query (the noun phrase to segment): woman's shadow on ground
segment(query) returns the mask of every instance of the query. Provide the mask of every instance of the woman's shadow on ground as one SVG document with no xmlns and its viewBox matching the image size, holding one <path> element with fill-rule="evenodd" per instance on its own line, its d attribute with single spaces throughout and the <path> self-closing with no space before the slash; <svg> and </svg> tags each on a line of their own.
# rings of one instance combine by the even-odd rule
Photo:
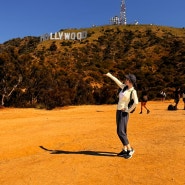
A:
<svg viewBox="0 0 185 185">
<path fill-rule="evenodd" d="M 100 156 L 106 156 L 113 157 L 117 156 L 117 153 L 112 152 L 96 151 L 92 151 L 86 150 L 88 151 L 84 150 L 86 151 L 70 151 L 60 150 L 56 150 L 48 149 L 42 146 L 39 146 L 40 148 L 46 151 L 50 152 L 50 154 L 80 154 L 85 155 Z"/>
</svg>

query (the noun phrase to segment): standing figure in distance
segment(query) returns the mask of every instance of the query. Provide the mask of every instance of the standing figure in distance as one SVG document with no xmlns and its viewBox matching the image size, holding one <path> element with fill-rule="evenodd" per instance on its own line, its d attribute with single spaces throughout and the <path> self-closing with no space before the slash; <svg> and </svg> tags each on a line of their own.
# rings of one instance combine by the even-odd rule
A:
<svg viewBox="0 0 185 185">
<path fill-rule="evenodd" d="M 116 155 L 123 157 L 127 159 L 131 158 L 134 152 L 134 150 L 131 146 L 128 139 L 127 134 L 127 126 L 129 118 L 129 113 L 133 111 L 138 103 L 138 99 L 136 89 L 135 91 L 134 87 L 136 84 L 136 79 L 135 75 L 131 74 L 125 76 L 125 82 L 123 83 L 111 74 L 109 73 L 105 74 L 105 75 L 112 79 L 121 89 L 120 93 L 119 94 L 119 99 L 117 107 L 116 115 L 117 131 L 118 136 L 123 145 L 123 150 L 119 153 Z M 128 107 L 129 101 L 130 103 L 130 97 L 132 91 L 132 98 L 134 101 L 133 105 L 130 107 Z"/>
<path fill-rule="evenodd" d="M 184 111 L 185 109 L 185 89 L 184 87 L 182 97 L 184 104 Z"/>
<path fill-rule="evenodd" d="M 161 101 L 164 101 L 166 97 L 166 95 L 165 91 L 161 91 L 160 93 L 161 97 Z"/>
<path fill-rule="evenodd" d="M 140 114 L 144 113 L 143 112 L 143 107 L 147 110 L 147 114 L 151 113 L 150 112 L 150 111 L 146 106 L 148 99 L 148 95 L 146 90 L 143 90 L 141 96 L 140 100 L 141 104 L 141 109 Z"/>
<path fill-rule="evenodd" d="M 177 88 L 176 89 L 174 94 L 174 98 L 175 106 L 174 107 L 176 111 L 177 109 L 177 108 L 180 98 L 181 89 L 179 87 Z"/>
</svg>

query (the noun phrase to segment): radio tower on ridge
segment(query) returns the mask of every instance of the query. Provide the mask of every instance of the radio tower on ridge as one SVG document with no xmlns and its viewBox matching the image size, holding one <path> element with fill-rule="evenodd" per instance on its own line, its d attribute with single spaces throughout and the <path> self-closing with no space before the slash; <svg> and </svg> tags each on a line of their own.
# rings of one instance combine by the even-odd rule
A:
<svg viewBox="0 0 185 185">
<path fill-rule="evenodd" d="M 120 24 L 122 25 L 126 25 L 127 24 L 126 19 L 126 11 L 125 0 L 123 0 L 121 1 L 121 5 L 120 18 Z"/>
</svg>

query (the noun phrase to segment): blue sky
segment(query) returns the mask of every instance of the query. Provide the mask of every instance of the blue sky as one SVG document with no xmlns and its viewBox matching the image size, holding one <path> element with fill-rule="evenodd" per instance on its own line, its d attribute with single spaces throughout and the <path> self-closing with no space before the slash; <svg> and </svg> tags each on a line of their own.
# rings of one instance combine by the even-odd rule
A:
<svg viewBox="0 0 185 185">
<path fill-rule="evenodd" d="M 87 28 L 93 25 L 102 25 L 109 24 L 110 17 L 119 16 L 120 14 L 120 10 L 121 0 L 78 0 L 80 1 L 74 0 L 1 0 L 0 13 L 0 43 L 7 41 L 14 38 L 22 38 L 28 36 L 39 36 L 46 33 L 56 32 L 61 29 L 74 28 Z M 126 11 L 127 23 L 132 24 L 136 20 L 141 24 L 151 24 L 162 25 L 181 28 L 185 26 L 185 0 L 125 0 L 126 4 Z"/>
</svg>

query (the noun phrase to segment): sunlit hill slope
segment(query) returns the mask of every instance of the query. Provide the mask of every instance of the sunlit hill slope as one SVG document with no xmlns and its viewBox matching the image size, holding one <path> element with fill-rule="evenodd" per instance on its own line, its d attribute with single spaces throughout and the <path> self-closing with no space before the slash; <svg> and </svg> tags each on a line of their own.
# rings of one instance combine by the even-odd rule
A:
<svg viewBox="0 0 185 185">
<path fill-rule="evenodd" d="M 148 90 L 150 99 L 157 100 L 160 91 L 165 90 L 169 98 L 173 98 L 173 92 L 176 87 L 181 87 L 185 86 L 185 28 L 174 28 L 152 25 L 112 25 L 110 26 L 103 26 L 83 29 L 59 30 L 65 32 L 74 32 L 87 31 L 87 38 L 80 40 L 48 40 L 41 42 L 39 37 L 29 37 L 12 39 L 0 45 L 0 97 L 2 98 L 4 94 L 10 92 L 18 80 L 19 76 L 23 78 L 10 96 L 5 99 L 5 106 L 31 107 L 42 106 L 50 109 L 57 106 L 87 104 L 96 104 L 113 103 L 117 102 L 117 87 L 111 80 L 104 77 L 103 74 L 109 71 L 120 79 L 124 81 L 124 74 L 133 73 L 137 76 L 137 87 L 139 96 L 143 88 Z"/>
</svg>

